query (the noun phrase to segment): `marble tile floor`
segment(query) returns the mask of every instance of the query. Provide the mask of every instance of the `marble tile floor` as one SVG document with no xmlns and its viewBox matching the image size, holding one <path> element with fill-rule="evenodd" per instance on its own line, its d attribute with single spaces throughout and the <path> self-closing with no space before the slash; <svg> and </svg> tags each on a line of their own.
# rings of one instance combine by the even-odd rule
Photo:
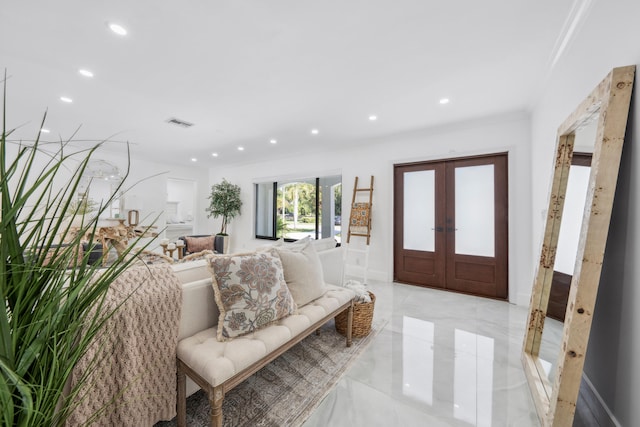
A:
<svg viewBox="0 0 640 427">
<path fill-rule="evenodd" d="M 540 425 L 525 377 L 520 359 L 528 308 L 500 301 L 394 283 L 373 283 L 368 286 L 377 297 L 373 322 L 383 326 L 381 331 L 305 423 L 303 427 L 412 426 L 514 426 L 523 427 Z"/>
</svg>

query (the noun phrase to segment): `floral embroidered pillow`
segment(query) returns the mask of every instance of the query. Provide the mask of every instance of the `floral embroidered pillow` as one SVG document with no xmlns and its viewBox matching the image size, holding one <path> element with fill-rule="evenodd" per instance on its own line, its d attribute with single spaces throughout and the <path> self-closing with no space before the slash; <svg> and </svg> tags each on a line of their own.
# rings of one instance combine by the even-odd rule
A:
<svg viewBox="0 0 640 427">
<path fill-rule="evenodd" d="M 274 250 L 254 253 L 231 255 L 213 255 L 208 258 L 210 270 L 212 271 L 213 284 L 216 302 L 220 311 L 217 334 L 218 341 L 222 341 L 253 332 L 273 322 L 296 312 L 296 305 L 284 279 L 282 264 L 278 255 Z"/>
</svg>

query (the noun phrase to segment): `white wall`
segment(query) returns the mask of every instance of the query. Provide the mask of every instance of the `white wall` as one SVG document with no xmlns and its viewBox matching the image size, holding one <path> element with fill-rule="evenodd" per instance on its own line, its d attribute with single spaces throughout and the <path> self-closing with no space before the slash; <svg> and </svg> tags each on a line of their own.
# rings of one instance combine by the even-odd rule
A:
<svg viewBox="0 0 640 427">
<path fill-rule="evenodd" d="M 210 173 L 211 182 L 219 182 L 223 177 L 241 186 L 243 203 L 242 215 L 231 223 L 229 228 L 233 252 L 248 249 L 265 242 L 254 242 L 254 193 L 253 184 L 276 177 L 293 176 L 303 177 L 341 173 L 343 185 L 343 217 L 347 218 L 355 175 L 368 182 L 369 176 L 374 175 L 375 179 L 372 218 L 372 236 L 370 254 L 370 278 L 391 281 L 393 272 L 393 165 L 398 163 L 449 158 L 500 152 L 509 152 L 510 252 L 509 274 L 510 282 L 510 300 L 522 304 L 528 304 L 532 280 L 530 230 L 530 125 L 527 115 L 516 113 L 394 136 L 335 152 L 293 157 L 249 165 L 212 169 Z"/>
<path fill-rule="evenodd" d="M 197 181 L 189 179 L 179 178 L 168 178 L 166 191 L 167 195 L 167 201 L 178 203 L 176 215 L 175 219 L 192 223 L 197 212 L 196 196 L 198 185 Z M 203 182 L 201 185 L 207 186 L 207 182 Z"/>
<path fill-rule="evenodd" d="M 194 233 L 211 233 L 205 211 L 209 191 L 208 178 L 208 173 L 206 169 L 187 168 L 158 164 L 132 155 L 130 161 L 130 171 L 122 190 L 128 194 L 137 196 L 144 206 L 140 211 L 140 224 L 149 225 L 153 223 L 158 226 L 159 233 L 165 228 L 165 217 L 164 213 L 167 196 L 167 181 L 168 177 L 195 181 L 197 188 L 195 202 L 197 206 L 194 213 L 195 226 Z M 122 175 L 126 174 L 128 160 L 125 146 L 120 150 L 111 149 L 106 150 L 99 148 L 91 158 L 104 160 L 118 167 Z M 60 170 L 57 179 L 61 186 L 74 172 L 79 160 L 86 155 L 81 153 L 70 158 Z M 42 169 L 48 168 L 47 163 L 50 159 L 49 155 L 44 155 L 42 150 L 36 156 L 29 182 L 35 180 Z M 10 144 L 6 147 L 8 162 L 12 162 L 18 154 L 16 145 Z M 69 147 L 64 151 L 68 155 L 74 151 L 74 147 Z M 154 242 L 149 248 L 154 250 L 158 245 Z M 15 179 L 10 183 L 15 186 Z M 57 149 L 50 146 L 51 151 Z"/>
<path fill-rule="evenodd" d="M 165 165 L 142 159 L 138 156 L 131 156 L 129 176 L 123 189 L 129 188 L 128 193 L 137 196 L 144 208 L 140 211 L 140 223 L 145 225 L 154 222 L 158 227 L 158 231 L 162 231 L 166 224 L 166 217 L 165 212 L 167 197 L 167 182 L 168 178 L 196 181 L 196 190 L 194 218 L 194 234 L 207 234 L 211 232 L 205 211 L 209 189 L 208 178 L 208 172 L 204 169 L 180 167 L 173 165 Z M 127 160 L 126 153 L 118 154 L 111 151 L 96 153 L 95 158 L 103 159 L 117 166 L 124 172 L 127 167 Z M 150 245 L 150 249 L 157 248 L 158 243 Z"/>
<path fill-rule="evenodd" d="M 640 104 L 636 93 L 633 100 L 607 247 L 585 367 L 585 372 L 609 409 L 620 424 L 626 426 L 640 425 L 640 352 L 640 316 L 637 309 L 640 305 L 640 267 L 637 261 L 640 257 L 640 174 L 640 150 L 633 145 L 640 140 L 639 120 Z M 557 128 L 578 104 L 613 67 L 640 63 L 640 27 L 638 23 L 640 4 L 637 0 L 595 1 L 585 22 L 581 26 L 547 81 L 532 116 L 532 168 L 534 175 L 532 192 L 533 218 L 533 253 L 538 253 L 543 224 L 541 212 L 546 209 L 552 161 Z"/>
</svg>

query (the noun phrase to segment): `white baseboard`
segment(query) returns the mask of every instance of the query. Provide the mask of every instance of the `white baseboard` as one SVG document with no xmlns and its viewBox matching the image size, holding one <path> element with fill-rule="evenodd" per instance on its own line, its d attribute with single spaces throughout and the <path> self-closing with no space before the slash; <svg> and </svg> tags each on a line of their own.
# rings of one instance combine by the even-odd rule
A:
<svg viewBox="0 0 640 427">
<path fill-rule="evenodd" d="M 583 405 L 584 407 L 577 410 L 582 412 L 588 411 L 598 426 L 609 427 L 621 427 L 621 424 L 617 420 L 589 379 L 584 373 L 582 377 L 583 381 L 579 391 L 578 405 Z"/>
<path fill-rule="evenodd" d="M 364 272 L 362 267 L 357 266 L 353 265 L 345 265 L 345 275 L 356 280 L 360 280 L 361 281 L 364 276 Z M 367 272 L 367 280 L 384 281 L 389 281 L 386 271 L 373 270 L 369 269 Z"/>
<path fill-rule="evenodd" d="M 510 298 L 510 302 L 515 304 L 519 306 L 529 307 L 530 303 L 531 296 L 530 293 L 524 293 L 520 292 L 516 294 L 515 299 Z"/>
</svg>

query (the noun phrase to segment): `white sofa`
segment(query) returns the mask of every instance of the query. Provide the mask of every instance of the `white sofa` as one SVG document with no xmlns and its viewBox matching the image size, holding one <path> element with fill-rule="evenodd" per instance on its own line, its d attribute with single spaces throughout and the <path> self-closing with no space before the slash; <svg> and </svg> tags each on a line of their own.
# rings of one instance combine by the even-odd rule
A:
<svg viewBox="0 0 640 427">
<path fill-rule="evenodd" d="M 352 318 L 354 293 L 350 290 L 337 285 L 342 283 L 342 248 L 337 247 L 317 251 L 322 266 L 323 276 L 328 289 L 323 296 L 299 308 L 298 312 L 255 332 L 227 341 L 217 341 L 216 334 L 219 312 L 215 302 L 211 276 L 205 260 L 173 265 L 174 271 L 182 284 L 182 297 L 183 301 L 179 332 L 178 357 L 178 425 L 186 425 L 186 396 L 202 388 L 208 393 L 211 405 L 212 425 L 222 426 L 222 403 L 225 393 L 314 331 L 339 313 L 348 310 Z M 346 346 L 351 344 L 351 337 L 348 333 Z M 185 375 L 191 379 L 185 385 Z"/>
</svg>

